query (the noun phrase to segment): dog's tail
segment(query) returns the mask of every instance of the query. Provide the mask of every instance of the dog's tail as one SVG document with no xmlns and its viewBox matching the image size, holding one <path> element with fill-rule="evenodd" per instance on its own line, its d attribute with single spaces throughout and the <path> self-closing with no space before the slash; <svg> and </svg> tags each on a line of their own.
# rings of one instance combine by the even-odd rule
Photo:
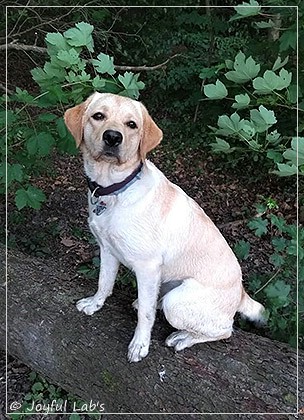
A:
<svg viewBox="0 0 304 420">
<path fill-rule="evenodd" d="M 253 299 L 243 290 L 243 293 L 241 302 L 239 306 L 238 311 L 240 314 L 256 324 L 261 325 L 265 325 L 266 323 L 265 310 L 264 306 L 259 303 Z"/>
</svg>

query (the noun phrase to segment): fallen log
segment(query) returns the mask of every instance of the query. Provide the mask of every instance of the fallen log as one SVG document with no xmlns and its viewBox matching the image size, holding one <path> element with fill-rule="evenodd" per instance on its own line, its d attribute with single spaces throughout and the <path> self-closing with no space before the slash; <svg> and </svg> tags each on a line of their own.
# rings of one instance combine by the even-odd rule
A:
<svg viewBox="0 0 304 420">
<path fill-rule="evenodd" d="M 94 292 L 97 282 L 72 280 L 53 263 L 33 258 L 15 251 L 8 251 L 8 293 L 7 322 L 8 352 L 54 383 L 87 401 L 93 400 L 104 404 L 105 413 L 135 413 L 133 418 L 148 419 L 141 413 L 184 413 L 182 417 L 173 415 L 169 418 L 195 418 L 194 413 L 227 413 L 227 419 L 231 418 L 231 413 L 245 413 L 237 418 L 256 418 L 249 413 L 268 413 L 267 419 L 294 418 L 297 408 L 297 352 L 285 344 L 249 333 L 237 330 L 229 340 L 197 345 L 178 354 L 164 346 L 164 339 L 173 330 L 159 315 L 154 328 L 149 356 L 139 363 L 129 364 L 126 358 L 127 348 L 136 324 L 136 314 L 132 308 L 130 298 L 122 297 L 118 290 L 107 301 L 103 309 L 90 317 L 78 312 L 75 307 L 75 301 Z M 0 293 L 0 348 L 5 349 L 5 292 Z M 5 251 L 0 247 L 0 274 L 3 279 L 5 272 Z M 304 353 L 299 351 L 299 373 L 304 371 Z M 299 406 L 303 407 L 303 384 L 300 383 Z"/>
</svg>

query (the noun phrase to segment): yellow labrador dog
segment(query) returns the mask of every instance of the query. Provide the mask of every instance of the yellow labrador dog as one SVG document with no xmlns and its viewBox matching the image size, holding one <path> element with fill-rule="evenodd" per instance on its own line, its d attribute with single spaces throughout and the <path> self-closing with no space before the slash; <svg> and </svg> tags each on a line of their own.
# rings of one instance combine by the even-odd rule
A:
<svg viewBox="0 0 304 420">
<path fill-rule="evenodd" d="M 163 134 L 140 102 L 116 95 L 96 92 L 83 103 L 67 110 L 65 114 L 65 123 L 83 152 L 84 166 L 89 186 L 89 225 L 99 244 L 101 265 L 97 292 L 94 296 L 81 299 L 77 304 L 77 309 L 90 316 L 102 307 L 107 297 L 111 294 L 120 263 L 133 270 L 136 276 L 138 288 L 138 299 L 135 304 L 138 310 L 138 323 L 128 350 L 129 362 L 136 362 L 147 356 L 158 300 L 169 323 L 178 330 L 167 337 L 166 344 L 178 351 L 198 343 L 223 339 L 231 337 L 234 316 L 237 311 L 254 321 L 262 321 L 263 306 L 249 297 L 242 286 L 242 274 L 237 259 L 218 229 L 200 207 L 181 189 L 172 183 L 146 158 L 146 154 L 161 142 Z"/>
</svg>

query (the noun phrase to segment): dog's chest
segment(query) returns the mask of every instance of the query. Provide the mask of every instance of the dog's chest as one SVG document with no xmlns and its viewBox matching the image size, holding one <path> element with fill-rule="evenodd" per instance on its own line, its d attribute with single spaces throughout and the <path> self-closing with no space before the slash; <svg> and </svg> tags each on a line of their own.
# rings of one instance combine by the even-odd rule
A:
<svg viewBox="0 0 304 420">
<path fill-rule="evenodd" d="M 100 245 L 104 247 L 122 263 L 132 269 L 132 262 L 138 253 L 139 255 L 142 248 L 140 242 L 141 242 L 136 234 L 136 223 L 132 214 L 132 211 L 124 209 L 117 210 L 114 208 L 105 210 L 101 215 L 96 215 L 90 208 L 89 223 L 90 228 Z"/>
</svg>

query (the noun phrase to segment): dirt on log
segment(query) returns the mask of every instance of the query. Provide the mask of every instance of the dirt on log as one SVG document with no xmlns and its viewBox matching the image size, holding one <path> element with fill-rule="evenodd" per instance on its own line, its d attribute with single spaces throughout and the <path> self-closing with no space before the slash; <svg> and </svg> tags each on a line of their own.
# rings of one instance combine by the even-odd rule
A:
<svg viewBox="0 0 304 420">
<path fill-rule="evenodd" d="M 72 280 L 54 264 L 27 256 L 14 251 L 8 251 L 7 319 L 8 352 L 56 384 L 87 401 L 93 400 L 104 404 L 106 413 L 134 413 L 133 419 L 148 419 L 143 413 L 185 413 L 181 416 L 171 415 L 169 419 L 180 418 L 197 418 L 193 413 L 228 413 L 220 417 L 230 419 L 233 413 L 244 413 L 237 418 L 259 418 L 249 413 L 268 413 L 267 419 L 295 418 L 297 407 L 297 356 L 295 350 L 284 344 L 245 332 L 237 330 L 229 340 L 198 345 L 179 353 L 165 347 L 164 340 L 172 328 L 158 315 L 153 332 L 150 352 L 147 358 L 136 364 L 129 364 L 126 358 L 127 348 L 136 324 L 136 313 L 131 307 L 131 300 L 116 292 L 108 300 L 103 309 L 92 316 L 87 316 L 78 312 L 75 307 L 75 300 L 94 293 L 97 282 Z M 0 297 L 0 347 L 5 349 L 5 287 L 2 283 Z M 3 279 L 5 272 L 5 251 L 0 247 L 0 274 Z M 299 373 L 304 371 L 304 352 L 299 352 Z M 303 407 L 303 384 L 300 383 L 300 407 Z"/>
</svg>

